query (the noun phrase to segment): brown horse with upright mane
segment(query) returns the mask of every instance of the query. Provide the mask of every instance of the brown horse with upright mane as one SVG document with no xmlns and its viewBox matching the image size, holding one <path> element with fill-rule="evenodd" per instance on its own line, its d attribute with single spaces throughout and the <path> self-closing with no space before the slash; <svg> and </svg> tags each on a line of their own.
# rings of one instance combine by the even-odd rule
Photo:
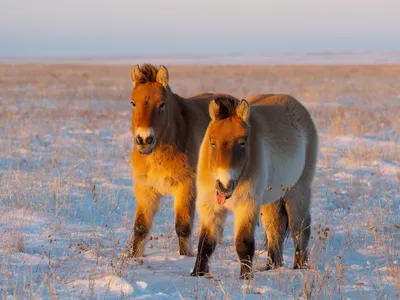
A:
<svg viewBox="0 0 400 300">
<path fill-rule="evenodd" d="M 129 257 L 143 257 L 146 240 L 152 225 L 153 218 L 157 211 L 162 197 L 171 194 L 174 198 L 175 218 L 175 227 L 179 240 L 179 254 L 193 256 L 190 242 L 195 210 L 195 174 L 198 157 L 198 150 L 210 118 L 208 114 L 208 104 L 213 98 L 213 94 L 202 94 L 186 99 L 172 92 L 168 84 L 169 77 L 167 69 L 161 65 L 158 70 L 151 64 L 144 64 L 141 68 L 137 65 L 133 67 L 131 76 L 134 87 L 131 96 L 133 108 L 132 119 L 132 129 L 134 140 L 134 145 L 131 158 L 133 171 L 134 193 L 136 201 L 136 209 L 134 231 L 128 253 Z"/>
</svg>

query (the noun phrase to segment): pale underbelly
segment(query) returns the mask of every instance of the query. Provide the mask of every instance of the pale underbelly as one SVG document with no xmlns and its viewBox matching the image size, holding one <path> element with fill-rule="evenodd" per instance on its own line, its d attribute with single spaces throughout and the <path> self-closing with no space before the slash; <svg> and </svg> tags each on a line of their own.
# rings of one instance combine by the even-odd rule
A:
<svg viewBox="0 0 400 300">
<path fill-rule="evenodd" d="M 301 175 L 304 169 L 305 163 L 305 147 L 299 147 L 299 151 L 293 154 L 289 155 L 285 155 L 278 157 L 273 158 L 273 161 L 269 162 L 269 168 L 267 185 L 267 189 L 263 198 L 263 203 L 270 203 L 277 200 L 284 195 L 286 190 L 294 187 Z"/>
</svg>

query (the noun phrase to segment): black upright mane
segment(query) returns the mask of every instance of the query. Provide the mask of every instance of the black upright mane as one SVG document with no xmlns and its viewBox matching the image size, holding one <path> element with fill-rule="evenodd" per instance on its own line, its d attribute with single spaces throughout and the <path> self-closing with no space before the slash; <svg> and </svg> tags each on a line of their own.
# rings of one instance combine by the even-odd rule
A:
<svg viewBox="0 0 400 300">
<path fill-rule="evenodd" d="M 142 84 L 153 82 L 156 82 L 157 73 L 158 71 L 156 67 L 154 65 L 146 63 L 147 64 L 143 64 L 140 68 L 141 73 L 141 77 L 138 79 L 137 83 Z"/>
<path fill-rule="evenodd" d="M 218 118 L 220 120 L 228 118 L 236 114 L 236 109 L 239 103 L 239 100 L 230 95 L 220 94 L 215 97 L 214 100 L 219 107 Z"/>
</svg>

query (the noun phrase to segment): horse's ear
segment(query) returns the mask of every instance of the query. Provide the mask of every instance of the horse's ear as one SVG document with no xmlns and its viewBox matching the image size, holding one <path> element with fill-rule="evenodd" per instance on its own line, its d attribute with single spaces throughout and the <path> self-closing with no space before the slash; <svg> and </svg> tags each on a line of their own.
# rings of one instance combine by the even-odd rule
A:
<svg viewBox="0 0 400 300">
<path fill-rule="evenodd" d="M 220 107 L 219 106 L 216 102 L 215 100 L 212 100 L 209 105 L 209 114 L 210 116 L 212 121 L 215 121 L 217 118 L 219 114 Z"/>
<path fill-rule="evenodd" d="M 136 84 L 140 79 L 142 77 L 142 73 L 139 67 L 139 65 L 135 65 L 132 69 L 131 74 L 131 78 L 133 85 L 137 85 Z"/>
<path fill-rule="evenodd" d="M 161 65 L 159 68 L 159 69 L 156 76 L 156 81 L 165 87 L 167 87 L 169 78 L 169 76 L 167 68 L 165 66 Z"/>
<path fill-rule="evenodd" d="M 249 117 L 250 109 L 248 102 L 244 99 L 243 98 L 237 107 L 236 110 L 236 115 L 241 118 L 243 119 L 246 123 Z"/>
</svg>

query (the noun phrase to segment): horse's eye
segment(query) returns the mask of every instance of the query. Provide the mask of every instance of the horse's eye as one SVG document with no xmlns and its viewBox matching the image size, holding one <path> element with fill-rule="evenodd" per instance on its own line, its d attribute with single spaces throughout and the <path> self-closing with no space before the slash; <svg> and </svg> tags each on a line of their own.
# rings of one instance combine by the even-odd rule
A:
<svg viewBox="0 0 400 300">
<path fill-rule="evenodd" d="M 240 147 L 245 148 L 246 144 L 246 142 L 241 142 L 239 143 Z"/>
<path fill-rule="evenodd" d="M 210 144 L 212 148 L 215 148 L 215 142 L 214 141 L 210 141 Z"/>
<path fill-rule="evenodd" d="M 165 106 L 165 102 L 162 102 L 159 107 L 161 109 L 163 109 Z"/>
<path fill-rule="evenodd" d="M 136 105 L 132 100 L 131 103 L 134 108 Z"/>
</svg>

